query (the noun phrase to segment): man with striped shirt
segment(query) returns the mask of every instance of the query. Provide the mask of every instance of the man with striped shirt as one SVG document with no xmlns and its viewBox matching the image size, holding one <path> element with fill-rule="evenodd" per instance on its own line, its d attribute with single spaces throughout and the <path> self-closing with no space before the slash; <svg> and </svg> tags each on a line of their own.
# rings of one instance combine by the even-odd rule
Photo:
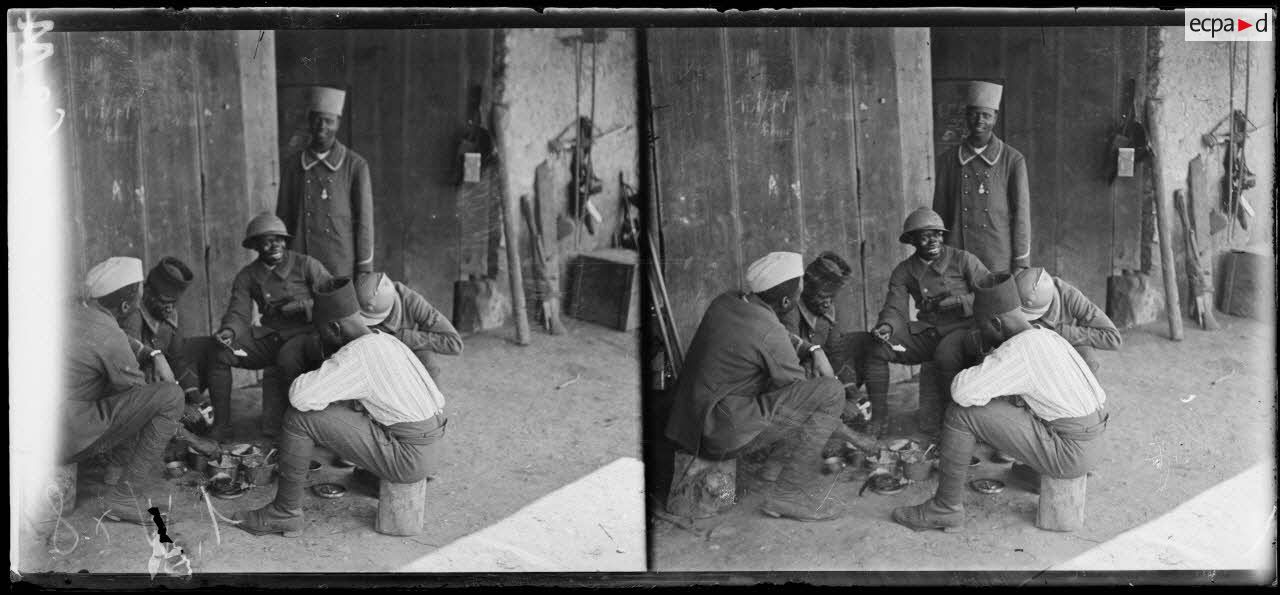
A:
<svg viewBox="0 0 1280 595">
<path fill-rule="evenodd" d="M 340 457 L 395 483 L 415 483 L 433 474 L 439 441 L 445 432 L 444 398 L 416 355 L 395 336 L 369 329 L 362 318 L 352 280 L 341 277 L 316 293 L 313 320 L 323 342 L 337 349 L 317 370 L 300 375 L 292 384 L 289 395 L 291 408 L 286 412 L 282 436 L 278 486 L 274 501 L 261 509 L 238 513 L 232 517 L 239 527 L 253 534 L 281 533 L 288 537 L 300 536 L 305 523 L 302 508 L 303 491 L 314 446 L 322 443 Z"/>
<path fill-rule="evenodd" d="M 894 509 L 893 520 L 917 531 L 939 528 L 949 532 L 961 530 L 964 523 L 963 495 L 969 462 L 976 444 L 980 440 L 1027 463 L 1036 471 L 1059 479 L 1084 476 L 1096 462 L 1102 444 L 1097 440 L 1106 428 L 1108 414 L 1104 408 L 1106 396 L 1089 367 L 1067 340 L 1052 330 L 1032 327 L 1022 312 L 1017 288 L 1009 274 L 994 274 L 975 288 L 974 317 L 987 343 L 997 346 L 980 365 L 965 369 L 956 376 L 952 385 L 953 403 L 948 407 L 940 444 L 939 485 L 933 498 L 917 506 Z"/>
</svg>

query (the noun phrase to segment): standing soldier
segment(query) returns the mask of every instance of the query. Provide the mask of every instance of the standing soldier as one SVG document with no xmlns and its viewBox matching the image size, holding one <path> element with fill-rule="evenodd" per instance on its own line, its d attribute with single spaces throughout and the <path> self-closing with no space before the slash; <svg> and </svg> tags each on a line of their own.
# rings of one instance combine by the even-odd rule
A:
<svg viewBox="0 0 1280 595">
<path fill-rule="evenodd" d="M 296 238 L 293 249 L 319 260 L 330 273 L 338 278 L 373 271 L 374 234 L 372 189 L 368 163 L 364 158 L 336 140 L 345 98 L 345 91 L 326 87 L 313 87 L 310 92 L 308 118 L 311 140 L 307 147 L 283 160 L 276 213 Z"/>
<path fill-rule="evenodd" d="M 968 136 L 957 146 L 944 152 L 938 159 L 933 207 L 950 231 L 947 244 L 974 254 L 992 271 L 1016 273 L 1030 264 L 1030 204 L 1027 166 L 1021 153 L 994 136 L 993 130 L 998 118 L 1002 86 L 975 80 L 968 90 L 966 114 Z"/>
</svg>

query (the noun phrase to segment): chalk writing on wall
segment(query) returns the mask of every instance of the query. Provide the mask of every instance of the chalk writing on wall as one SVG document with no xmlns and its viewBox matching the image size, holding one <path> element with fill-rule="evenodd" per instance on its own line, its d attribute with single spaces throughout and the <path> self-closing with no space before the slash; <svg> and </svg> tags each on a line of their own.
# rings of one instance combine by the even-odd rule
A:
<svg viewBox="0 0 1280 595">
<path fill-rule="evenodd" d="M 53 56 L 53 43 L 39 41 L 41 36 L 55 28 L 51 20 L 33 21 L 28 10 L 18 21 L 17 25 L 22 32 L 22 41 L 19 47 L 19 73 L 22 78 L 22 97 L 30 106 L 40 108 L 49 105 L 52 95 L 50 90 L 34 68 Z M 54 107 L 53 112 L 58 117 L 47 133 L 51 135 L 59 129 L 65 117 L 65 110 Z M 28 84 L 33 78 L 36 84 Z"/>
</svg>

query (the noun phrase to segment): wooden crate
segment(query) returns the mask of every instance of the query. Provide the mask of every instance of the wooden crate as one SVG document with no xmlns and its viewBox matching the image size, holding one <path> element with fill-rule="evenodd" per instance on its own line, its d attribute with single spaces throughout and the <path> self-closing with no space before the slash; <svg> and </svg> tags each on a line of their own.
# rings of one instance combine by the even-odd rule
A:
<svg viewBox="0 0 1280 595">
<path fill-rule="evenodd" d="M 635 251 L 620 249 L 608 249 L 580 255 L 570 267 L 569 274 L 571 278 L 570 290 L 566 306 L 569 316 L 623 331 L 628 331 L 639 327 L 640 282 Z"/>
</svg>

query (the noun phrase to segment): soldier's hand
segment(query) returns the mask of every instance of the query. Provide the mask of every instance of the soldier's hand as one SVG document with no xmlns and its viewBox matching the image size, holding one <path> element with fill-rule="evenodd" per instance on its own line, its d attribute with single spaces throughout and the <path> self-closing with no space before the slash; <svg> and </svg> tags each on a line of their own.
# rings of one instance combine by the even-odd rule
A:
<svg viewBox="0 0 1280 595">
<path fill-rule="evenodd" d="M 229 347 L 234 339 L 235 333 L 231 329 L 223 328 L 217 331 L 214 336 L 221 343 Z"/>
<path fill-rule="evenodd" d="M 872 330 L 872 334 L 880 341 L 887 344 L 891 339 L 893 332 L 892 326 L 887 323 L 881 323 Z"/>
<path fill-rule="evenodd" d="M 812 352 L 812 359 L 813 369 L 817 377 L 835 377 L 835 372 L 826 355 L 824 350 L 819 349 Z"/>
<path fill-rule="evenodd" d="M 291 316 L 305 311 L 305 307 L 303 303 L 299 301 L 289 301 L 279 307 L 280 313 L 287 316 Z"/>
<path fill-rule="evenodd" d="M 184 413 L 180 420 L 182 423 L 198 423 L 203 417 L 200 411 L 200 407 L 196 404 L 187 404 L 184 409 Z"/>
<path fill-rule="evenodd" d="M 163 353 L 157 355 L 152 359 L 153 368 L 159 381 L 169 383 L 177 383 L 176 378 Z"/>
<path fill-rule="evenodd" d="M 957 296 L 947 296 L 937 302 L 937 310 L 947 310 L 958 307 L 962 304 L 962 299 Z"/>
</svg>

